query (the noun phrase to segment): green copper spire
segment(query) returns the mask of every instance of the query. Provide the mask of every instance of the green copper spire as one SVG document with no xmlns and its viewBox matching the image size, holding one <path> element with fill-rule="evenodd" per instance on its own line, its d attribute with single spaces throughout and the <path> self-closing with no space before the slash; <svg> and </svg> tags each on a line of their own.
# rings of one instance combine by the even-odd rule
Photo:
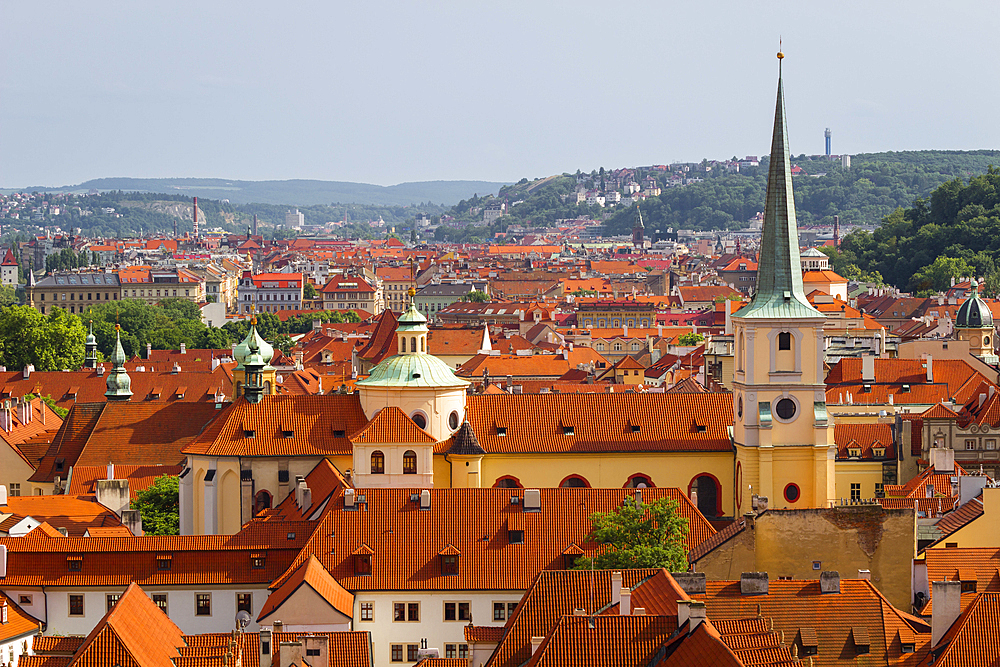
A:
<svg viewBox="0 0 1000 667">
<path fill-rule="evenodd" d="M 105 394 L 108 401 L 128 401 L 132 395 L 130 388 L 131 380 L 125 368 L 126 357 L 120 339 L 120 326 L 116 324 L 116 340 L 115 349 L 110 360 L 113 366 L 106 381 L 107 390 Z"/>
<path fill-rule="evenodd" d="M 821 313 L 810 305 L 804 292 L 795 211 L 790 161 L 784 112 L 783 85 L 779 65 L 779 77 L 763 226 L 758 267 L 756 291 L 750 304 L 740 309 L 734 316 L 760 318 L 793 317 L 824 317 Z M 779 63 L 784 54 L 778 53 Z"/>
</svg>

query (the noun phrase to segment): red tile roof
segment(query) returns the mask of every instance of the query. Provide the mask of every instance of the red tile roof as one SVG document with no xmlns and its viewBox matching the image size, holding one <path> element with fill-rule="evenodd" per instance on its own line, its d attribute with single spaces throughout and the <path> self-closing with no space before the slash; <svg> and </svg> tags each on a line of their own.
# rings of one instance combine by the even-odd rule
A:
<svg viewBox="0 0 1000 667">
<path fill-rule="evenodd" d="M 935 649 L 942 652 L 934 663 L 935 667 L 985 667 L 1000 664 L 1000 641 L 996 641 L 1000 633 L 1000 593 L 983 593 L 976 596 L 939 642 Z"/>
<path fill-rule="evenodd" d="M 30 480 L 37 482 L 52 481 L 56 475 L 65 478 L 71 466 L 105 466 L 109 463 L 129 465 L 177 465 L 184 460 L 183 450 L 219 412 L 214 403 L 154 403 L 113 402 L 105 403 L 78 404 L 73 407 Z"/>
<path fill-rule="evenodd" d="M 469 396 L 467 400 L 467 417 L 482 448 L 488 453 L 597 452 L 731 451 L 729 429 L 733 422 L 732 394 L 718 393 L 689 394 L 679 393 L 614 393 L 610 394 L 554 394 L 524 395 L 492 394 Z M 499 435 L 498 427 L 506 428 L 506 435 Z M 566 427 L 572 427 L 572 436 L 566 433 Z"/>
<path fill-rule="evenodd" d="M 676 629 L 677 616 L 631 615 L 609 615 L 583 616 L 563 615 L 546 637 L 535 654 L 526 664 L 530 667 L 560 667 L 572 665 L 600 665 L 604 667 L 647 667 L 651 658 Z"/>
<path fill-rule="evenodd" d="M 352 455 L 352 446 L 348 436 L 360 430 L 367 422 L 357 394 L 344 395 L 290 396 L 265 396 L 260 404 L 252 404 L 241 398 L 223 409 L 217 419 L 186 447 L 185 453 L 218 456 L 317 456 Z"/>
<path fill-rule="evenodd" d="M 81 586 L 123 587 L 133 582 L 146 586 L 244 583 L 269 584 L 288 569 L 316 528 L 316 522 L 277 521 L 273 522 L 251 521 L 236 535 L 130 537 L 0 538 L 0 543 L 8 548 L 8 564 L 6 577 L 0 578 L 0 587 Z M 157 554 L 171 554 L 171 568 L 163 571 L 157 567 Z M 83 557 L 82 570 L 69 571 L 66 559 L 71 556 Z M 251 553 L 265 552 L 265 568 L 254 568 L 251 562 Z"/>
<path fill-rule="evenodd" d="M 819 581 L 784 580 L 770 581 L 766 595 L 742 595 L 739 581 L 707 581 L 705 594 L 694 594 L 693 599 L 705 600 L 709 618 L 716 622 L 723 619 L 731 620 L 761 616 L 773 618 L 773 630 L 783 633 L 787 643 L 795 642 L 798 635 L 805 630 L 816 633 L 820 652 L 811 658 L 817 666 L 858 664 L 853 637 L 853 627 L 867 628 L 870 639 L 870 653 L 863 658 L 875 664 L 905 665 L 911 667 L 926 664 L 930 648 L 930 627 L 919 624 L 914 628 L 909 616 L 892 607 L 870 581 L 840 578 L 840 593 L 821 593 Z M 916 653 L 902 654 L 899 639 L 900 631 L 915 633 Z"/>
<path fill-rule="evenodd" d="M 896 458 L 892 427 L 888 424 L 841 423 L 835 425 L 835 442 L 838 451 L 837 456 L 841 459 L 848 459 L 850 455 L 849 449 L 855 448 L 860 449 L 860 459 L 875 459 L 873 448 L 877 446 L 885 449 L 881 458 L 892 460 Z"/>
<path fill-rule="evenodd" d="M 47 496 L 25 496 L 9 497 L 6 506 L 0 506 L 0 514 L 10 513 L 14 516 L 4 520 L 0 526 L 0 530 L 9 530 L 10 526 L 24 518 L 30 516 L 39 522 L 46 522 L 56 528 L 67 528 L 71 536 L 82 537 L 88 528 L 120 526 L 122 522 L 113 511 L 97 503 L 94 496 L 49 495 Z"/>
<path fill-rule="evenodd" d="M 357 492 L 357 509 L 345 511 L 342 496 L 331 499 L 308 547 L 295 563 L 296 568 L 308 553 L 314 553 L 323 565 L 347 590 L 524 590 L 539 570 L 563 568 L 566 563 L 562 552 L 573 542 L 591 555 L 601 547 L 586 540 L 592 529 L 590 514 L 615 510 L 632 494 L 632 489 L 553 488 L 540 490 L 541 512 L 523 510 L 523 489 L 431 488 L 431 509 L 422 511 L 412 497 L 419 489 L 367 489 Z M 692 548 L 715 532 L 684 494 L 676 489 L 644 489 L 643 499 L 671 498 L 679 504 L 678 513 L 689 520 L 688 548 Z M 442 574 L 439 552 L 450 543 L 460 552 L 458 575 Z M 371 574 L 357 575 L 352 554 L 364 545 L 372 549 Z M 510 544 L 508 530 L 524 530 L 524 544 Z M 518 497 L 518 505 L 511 502 L 511 497 Z"/>
<path fill-rule="evenodd" d="M 40 621 L 26 612 L 12 599 L 0 592 L 0 607 L 6 606 L 7 614 L 6 622 L 0 625 L 0 644 L 10 642 L 38 631 Z"/>
</svg>

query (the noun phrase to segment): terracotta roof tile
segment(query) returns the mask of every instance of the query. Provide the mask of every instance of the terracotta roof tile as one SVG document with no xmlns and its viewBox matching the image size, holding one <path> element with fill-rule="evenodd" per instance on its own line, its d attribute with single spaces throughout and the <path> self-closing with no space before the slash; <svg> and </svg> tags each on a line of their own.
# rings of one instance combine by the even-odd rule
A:
<svg viewBox="0 0 1000 667">
<path fill-rule="evenodd" d="M 0 625 L 0 645 L 39 631 L 40 621 L 26 612 L 12 599 L 0 592 L 0 607 L 6 606 L 7 615 L 6 622 Z"/>
<path fill-rule="evenodd" d="M 563 552 L 572 542 L 581 546 L 585 553 L 594 553 L 599 546 L 586 540 L 592 529 L 589 516 L 596 511 L 612 511 L 632 495 L 632 489 L 540 488 L 541 511 L 525 511 L 522 504 L 512 504 L 511 497 L 522 499 L 525 491 L 516 489 L 441 488 L 431 490 L 431 509 L 422 511 L 412 497 L 419 489 L 366 489 L 358 491 L 356 509 L 346 511 L 340 494 L 329 502 L 309 544 L 291 567 L 296 567 L 312 552 L 335 579 L 350 591 L 409 590 L 524 590 L 539 571 L 565 567 Z M 693 547 L 715 532 L 681 491 L 674 489 L 644 489 L 643 498 L 650 501 L 667 496 L 679 503 L 678 512 L 689 520 L 688 546 Z M 439 552 L 450 543 L 461 553 L 457 575 L 442 574 Z M 356 574 L 353 553 L 364 544 L 372 550 L 371 574 Z M 509 520 L 515 518 L 523 522 L 524 544 L 509 543 Z"/>
<path fill-rule="evenodd" d="M 217 414 L 215 403 L 154 403 L 113 402 L 103 403 L 79 404 L 73 407 L 30 481 L 39 482 L 52 481 L 57 476 L 66 477 L 71 466 L 105 466 L 109 463 L 132 465 L 177 465 L 185 459 L 182 451 Z"/>
<path fill-rule="evenodd" d="M 260 404 L 252 404 L 241 398 L 221 411 L 217 419 L 185 449 L 185 453 L 218 456 L 315 456 L 352 455 L 352 446 L 347 436 L 360 430 L 367 422 L 358 395 L 344 395 L 292 396 L 265 396 Z M 285 436 L 284 430 L 291 430 L 292 436 Z"/>
<path fill-rule="evenodd" d="M 469 396 L 467 402 L 467 419 L 475 432 L 480 446 L 488 453 L 562 452 L 731 451 L 732 447 L 729 432 L 733 419 L 732 395 L 727 393 L 684 394 L 644 393 L 613 393 L 615 394 L 483 395 Z M 572 435 L 565 434 L 565 420 L 572 422 Z M 506 428 L 505 435 L 500 435 L 499 427 Z"/>
<path fill-rule="evenodd" d="M 63 654 L 72 655 L 83 644 L 85 637 L 73 636 L 35 635 L 32 642 L 32 649 L 35 653 L 48 654 Z"/>
<path fill-rule="evenodd" d="M 0 538 L 0 543 L 8 549 L 7 575 L 0 579 L 1 587 L 74 586 L 124 587 L 133 582 L 149 586 L 242 582 L 264 584 L 272 582 L 286 571 L 308 541 L 318 523 L 289 521 L 271 522 L 250 521 L 237 535 L 129 537 Z M 250 553 L 265 552 L 265 568 L 252 567 Z M 159 570 L 157 554 L 172 554 L 170 570 Z M 82 558 L 82 570 L 68 571 L 67 557 Z"/>
<path fill-rule="evenodd" d="M 977 595 L 940 641 L 936 649 L 942 651 L 934 664 L 937 667 L 984 667 L 1000 663 L 1000 642 L 996 641 L 1000 633 L 1000 593 L 993 592 Z"/>
<path fill-rule="evenodd" d="M 869 581 L 841 578 L 840 593 L 822 594 L 818 581 L 782 580 L 770 581 L 767 595 L 741 595 L 739 581 L 707 581 L 706 593 L 691 596 L 705 601 L 709 619 L 735 619 L 759 616 L 773 618 L 773 630 L 784 634 L 786 641 L 794 639 L 803 627 L 816 631 L 820 652 L 812 658 L 815 665 L 857 665 L 857 655 L 852 632 L 855 627 L 867 628 L 870 639 L 870 652 L 865 659 L 882 664 L 915 666 L 926 664 L 930 649 L 929 628 L 922 626 L 916 636 L 916 653 L 902 654 L 897 639 L 901 627 L 907 624 L 905 617 L 888 602 Z"/>
<path fill-rule="evenodd" d="M 582 616 L 563 615 L 527 664 L 533 667 L 562 667 L 568 665 L 601 665 L 605 667 L 646 667 L 651 657 L 676 629 L 676 616 L 637 615 L 614 615 Z"/>
<path fill-rule="evenodd" d="M 67 528 L 71 536 L 81 537 L 89 527 L 120 526 L 122 522 L 113 511 L 99 504 L 93 496 L 47 495 L 49 496 L 23 496 L 9 497 L 7 506 L 0 507 L 0 513 L 9 512 L 20 518 L 30 516 L 40 522 L 46 522 L 55 528 Z"/>
</svg>

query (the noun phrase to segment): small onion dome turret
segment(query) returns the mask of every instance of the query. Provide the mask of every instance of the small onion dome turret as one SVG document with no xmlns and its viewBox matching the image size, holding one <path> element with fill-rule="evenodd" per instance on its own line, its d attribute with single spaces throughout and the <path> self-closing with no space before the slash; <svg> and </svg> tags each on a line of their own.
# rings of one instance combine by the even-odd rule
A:
<svg viewBox="0 0 1000 667">
<path fill-rule="evenodd" d="M 958 311 L 955 322 L 955 327 L 972 329 L 989 328 L 993 328 L 993 317 L 988 305 L 978 294 L 978 282 L 974 279 L 971 284 L 973 293 L 963 304 Z"/>
<path fill-rule="evenodd" d="M 256 329 L 256 317 L 251 318 L 251 328 L 247 336 L 241 343 L 236 346 L 234 353 L 235 359 L 237 363 L 236 369 L 242 369 L 248 356 L 252 354 L 258 354 L 261 360 L 265 366 L 269 364 L 274 355 L 274 350 L 258 333 Z"/>
</svg>

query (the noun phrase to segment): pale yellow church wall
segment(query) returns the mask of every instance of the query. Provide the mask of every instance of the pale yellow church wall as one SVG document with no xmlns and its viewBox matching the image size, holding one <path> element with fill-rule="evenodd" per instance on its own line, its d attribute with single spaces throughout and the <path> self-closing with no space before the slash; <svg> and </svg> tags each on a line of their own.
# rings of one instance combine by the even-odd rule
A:
<svg viewBox="0 0 1000 667">
<path fill-rule="evenodd" d="M 875 498 L 876 489 L 875 485 L 883 483 L 883 464 L 879 461 L 836 461 L 836 499 L 845 499 L 849 501 L 851 497 L 851 483 L 861 484 L 861 498 L 867 500 Z"/>
<path fill-rule="evenodd" d="M 449 426 L 449 415 L 456 411 L 458 427 L 465 420 L 465 389 L 461 387 L 452 389 L 432 388 L 422 389 L 401 389 L 373 387 L 359 387 L 361 405 L 366 417 L 370 420 L 384 407 L 397 406 L 412 419 L 415 414 L 420 413 L 426 418 L 426 431 L 439 442 L 448 439 L 455 432 Z"/>
<path fill-rule="evenodd" d="M 579 475 L 586 479 L 592 488 L 622 488 L 634 474 L 647 475 L 656 487 L 676 487 L 687 493 L 692 480 L 703 474 L 710 474 L 718 480 L 721 494 L 722 513 L 730 514 L 732 505 L 733 454 L 729 452 L 709 453 L 679 452 L 675 453 L 595 454 L 488 454 L 482 460 L 482 487 L 492 487 L 498 479 L 507 476 L 515 477 L 524 488 L 556 488 L 569 475 Z"/>
</svg>

